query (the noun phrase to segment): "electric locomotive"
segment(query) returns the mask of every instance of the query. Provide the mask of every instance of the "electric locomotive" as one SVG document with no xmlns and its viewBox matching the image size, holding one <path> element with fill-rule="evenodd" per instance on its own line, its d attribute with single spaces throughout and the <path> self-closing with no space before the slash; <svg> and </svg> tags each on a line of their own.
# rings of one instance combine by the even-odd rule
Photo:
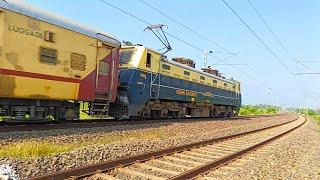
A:
<svg viewBox="0 0 320 180">
<path fill-rule="evenodd" d="M 238 114 L 241 104 L 241 99 L 240 82 L 232 79 L 227 79 L 216 70 L 209 67 L 202 69 L 202 71 L 195 69 L 195 64 L 192 60 L 185 58 L 173 58 L 173 60 L 169 60 L 160 53 L 149 48 L 139 45 L 131 45 L 127 46 L 123 46 L 120 51 L 120 86 L 118 90 L 118 101 L 111 106 L 113 116 L 118 117 L 122 117 L 127 116 L 131 118 L 138 117 L 150 118 L 181 117 L 232 117 Z"/>
</svg>

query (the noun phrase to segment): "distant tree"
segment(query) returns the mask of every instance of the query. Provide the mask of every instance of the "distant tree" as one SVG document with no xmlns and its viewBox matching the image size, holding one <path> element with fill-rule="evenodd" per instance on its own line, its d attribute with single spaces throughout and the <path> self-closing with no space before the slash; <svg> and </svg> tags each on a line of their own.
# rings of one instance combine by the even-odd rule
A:
<svg viewBox="0 0 320 180">
<path fill-rule="evenodd" d="M 265 105 L 259 104 L 261 105 L 243 105 L 240 110 L 240 115 L 253 115 L 268 114 L 272 114 L 277 113 L 279 108 L 275 106 Z"/>
</svg>

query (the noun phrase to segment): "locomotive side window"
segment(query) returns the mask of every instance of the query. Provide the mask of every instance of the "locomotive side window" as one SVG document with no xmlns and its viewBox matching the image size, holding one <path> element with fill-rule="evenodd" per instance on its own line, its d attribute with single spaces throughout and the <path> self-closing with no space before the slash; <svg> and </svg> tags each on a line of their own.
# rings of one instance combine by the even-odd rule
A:
<svg viewBox="0 0 320 180">
<path fill-rule="evenodd" d="M 71 58 L 70 65 L 72 69 L 77 70 L 84 71 L 86 68 L 86 56 L 81 54 L 75 53 L 71 53 Z"/>
<path fill-rule="evenodd" d="M 190 72 L 186 71 L 184 71 L 184 75 L 189 76 L 190 76 Z"/>
<path fill-rule="evenodd" d="M 152 55 L 149 53 L 147 53 L 146 67 L 149 68 L 151 67 Z"/>
<path fill-rule="evenodd" d="M 57 63 L 57 51 L 56 49 L 52 49 L 43 47 L 40 47 L 40 61 L 44 63 L 54 64 L 55 66 Z"/>
<path fill-rule="evenodd" d="M 166 70 L 170 70 L 171 68 L 169 65 L 165 64 L 163 64 L 162 67 L 162 69 Z"/>
</svg>

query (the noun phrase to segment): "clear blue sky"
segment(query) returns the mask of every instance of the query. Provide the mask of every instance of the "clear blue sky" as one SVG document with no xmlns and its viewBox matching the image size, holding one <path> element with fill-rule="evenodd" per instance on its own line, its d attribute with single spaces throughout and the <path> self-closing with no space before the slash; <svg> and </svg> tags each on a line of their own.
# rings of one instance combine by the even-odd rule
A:
<svg viewBox="0 0 320 180">
<path fill-rule="evenodd" d="M 168 15 L 231 51 L 240 51 L 239 55 L 227 60 L 227 63 L 241 63 L 248 64 L 248 66 L 237 66 L 240 71 L 234 69 L 228 66 L 214 66 L 223 72 L 228 77 L 233 77 L 242 82 L 243 104 L 271 104 L 285 106 L 303 106 L 307 105 L 314 108 L 318 106 L 320 101 L 320 75 L 309 75 L 293 77 L 257 40 L 224 4 L 222 0 L 204 0 L 198 1 L 144 0 L 148 3 L 160 9 Z M 315 0 L 304 1 L 300 0 L 258 0 L 251 0 L 267 22 L 288 50 L 288 53 L 284 51 L 254 12 L 247 0 L 226 0 L 281 59 L 293 73 L 304 72 L 313 72 L 307 68 L 294 62 L 292 58 L 315 58 L 320 61 L 320 0 Z M 26 0 L 31 4 L 90 26 L 101 29 L 115 36 L 119 39 L 143 44 L 154 49 L 161 49 L 161 44 L 151 33 L 142 31 L 146 25 L 114 9 L 98 0 L 70 0 L 66 1 L 60 0 Z M 105 0 L 153 24 L 168 24 L 168 32 L 204 50 L 213 50 L 215 56 L 222 58 L 228 56 L 220 48 L 188 31 L 142 3 L 138 0 Z M 204 54 L 174 39 L 168 37 L 174 50 L 168 53 L 168 57 L 181 56 L 189 57 L 197 62 L 197 67 L 202 67 Z M 320 63 L 304 62 L 309 66 L 320 72 Z M 219 60 L 209 59 L 209 64 L 214 64 Z"/>
</svg>

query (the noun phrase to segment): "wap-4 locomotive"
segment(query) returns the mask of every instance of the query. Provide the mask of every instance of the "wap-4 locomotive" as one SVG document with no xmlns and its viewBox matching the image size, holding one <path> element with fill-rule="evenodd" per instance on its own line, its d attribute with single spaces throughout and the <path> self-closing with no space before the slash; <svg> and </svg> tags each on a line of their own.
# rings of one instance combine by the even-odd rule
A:
<svg viewBox="0 0 320 180">
<path fill-rule="evenodd" d="M 127 110 L 129 117 L 143 117 L 150 118 L 173 117 L 184 117 L 188 116 L 195 117 L 227 117 L 236 116 L 240 109 L 241 103 L 240 82 L 230 79 L 226 79 L 216 70 L 209 67 L 202 69 L 202 71 L 197 70 L 193 61 L 185 58 L 175 58 L 172 60 L 168 60 L 159 53 L 153 50 L 140 45 L 134 46 L 125 46 L 120 49 L 120 87 L 118 91 L 118 99 L 123 101 L 118 107 L 129 105 Z M 125 114 L 126 110 L 114 108 L 112 112 L 116 117 Z"/>
<path fill-rule="evenodd" d="M 120 119 L 135 118 L 139 117 L 148 118 L 175 117 L 203 117 L 236 116 L 241 104 L 240 82 L 233 80 L 228 80 L 221 76 L 217 71 L 207 67 L 201 71 L 195 69 L 193 61 L 183 58 L 176 58 L 172 61 L 167 59 L 158 52 L 139 45 L 121 47 L 121 43 L 114 37 L 105 33 L 73 22 L 30 6 L 22 1 L 10 0 L 0 0 L 0 120 L 9 121 L 79 120 L 83 114 L 95 118 L 114 117 Z"/>
</svg>

